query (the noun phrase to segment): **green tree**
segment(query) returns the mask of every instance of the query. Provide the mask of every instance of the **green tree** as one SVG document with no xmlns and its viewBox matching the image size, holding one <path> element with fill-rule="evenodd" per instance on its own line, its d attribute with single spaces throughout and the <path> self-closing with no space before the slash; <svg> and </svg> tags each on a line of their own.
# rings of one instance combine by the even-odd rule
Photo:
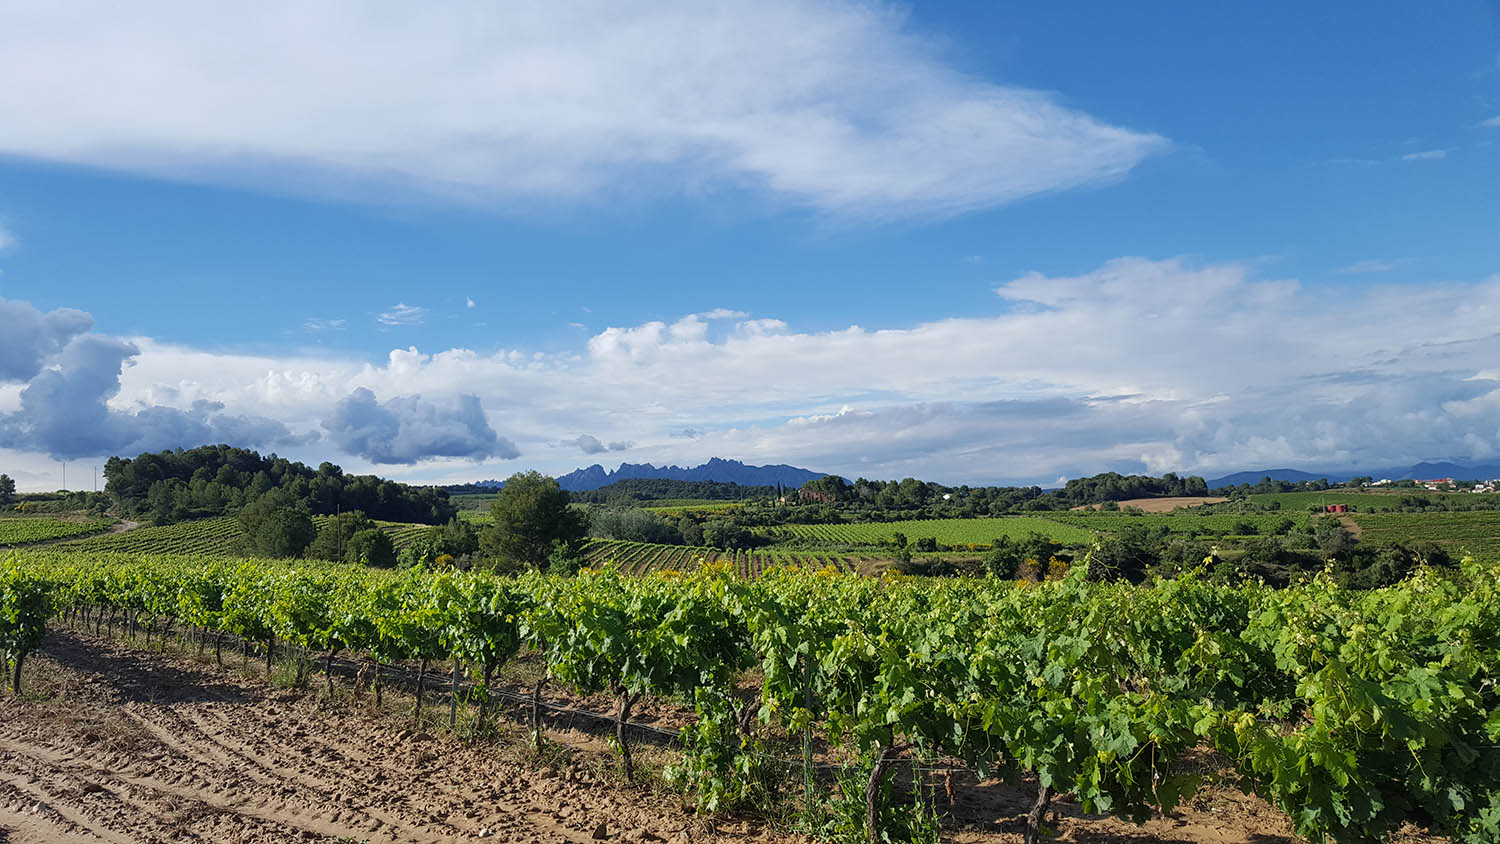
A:
<svg viewBox="0 0 1500 844">
<path fill-rule="evenodd" d="M 259 519 L 250 537 L 253 549 L 259 555 L 276 558 L 290 558 L 300 556 L 315 536 L 316 529 L 310 515 L 305 508 L 290 506 L 274 508 Z"/>
<path fill-rule="evenodd" d="M 1314 540 L 1318 548 L 1326 557 L 1343 560 L 1353 551 L 1357 540 L 1337 516 L 1326 516 L 1318 519 L 1314 525 Z"/>
<path fill-rule="evenodd" d="M 1146 578 L 1147 570 L 1158 563 L 1156 543 L 1146 527 L 1139 525 L 1128 525 L 1113 535 L 1097 542 L 1088 556 L 1088 575 L 1090 580 L 1124 580 L 1134 583 L 1142 582 Z"/>
<path fill-rule="evenodd" d="M 306 506 L 281 490 L 275 490 L 262 496 L 241 510 L 238 518 L 248 537 L 251 552 L 258 555 L 277 558 L 299 557 L 316 536 L 316 528 Z"/>
<path fill-rule="evenodd" d="M 701 546 L 704 542 L 702 526 L 691 517 L 684 514 L 678 521 L 677 528 L 684 544 L 690 546 Z"/>
<path fill-rule="evenodd" d="M 991 551 L 985 556 L 983 561 L 985 570 L 988 575 L 1001 579 L 1015 579 L 1024 558 L 1024 552 L 1019 542 L 1014 542 L 1008 537 L 1000 537 L 993 541 Z"/>
<path fill-rule="evenodd" d="M 9 506 L 14 502 L 16 487 L 14 480 L 5 474 L 0 474 L 0 506 Z"/>
<path fill-rule="evenodd" d="M 481 551 L 504 568 L 535 568 L 545 566 L 557 545 L 576 546 L 587 534 L 587 514 L 569 507 L 569 493 L 560 489 L 555 479 L 531 471 L 511 476 L 492 504 L 492 523 L 481 532 L 479 538 Z"/>
<path fill-rule="evenodd" d="M 458 558 L 475 554 L 479 551 L 480 543 L 479 534 L 472 524 L 455 516 L 442 528 L 438 537 L 437 552 Z"/>
<path fill-rule="evenodd" d="M 754 542 L 754 535 L 751 530 L 727 520 L 717 519 L 704 523 L 702 534 L 704 544 L 711 547 L 727 550 L 750 548 Z"/>
<path fill-rule="evenodd" d="M 347 561 L 355 558 L 349 557 L 350 541 L 354 534 L 377 527 L 362 511 L 356 510 L 340 514 L 327 520 L 318 531 L 316 537 L 306 551 L 306 557 L 334 561 Z"/>
<path fill-rule="evenodd" d="M 378 528 L 369 528 L 358 531 L 349 538 L 344 560 L 379 567 L 390 567 L 396 564 L 396 552 L 393 542 L 386 533 Z"/>
</svg>

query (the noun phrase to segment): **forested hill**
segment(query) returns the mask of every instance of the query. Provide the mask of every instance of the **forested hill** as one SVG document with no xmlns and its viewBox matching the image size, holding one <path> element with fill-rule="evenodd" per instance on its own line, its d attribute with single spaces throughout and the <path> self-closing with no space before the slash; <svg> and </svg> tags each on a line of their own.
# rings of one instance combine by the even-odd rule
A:
<svg viewBox="0 0 1500 844">
<path fill-rule="evenodd" d="M 412 486 L 370 475 L 346 475 L 339 466 L 325 462 L 315 469 L 286 459 L 226 445 L 213 445 L 184 450 L 144 453 L 135 458 L 111 457 L 105 466 L 106 490 L 122 514 L 147 516 L 159 524 L 234 513 L 273 491 L 284 504 L 303 505 L 314 515 L 360 510 L 371 519 L 442 524 L 457 515 L 446 491 L 438 488 Z"/>
<path fill-rule="evenodd" d="M 632 478 L 618 481 L 596 489 L 570 492 L 573 502 L 597 504 L 670 499 L 687 499 L 729 501 L 761 498 L 770 499 L 778 496 L 778 487 L 773 485 L 746 486 L 730 482 L 694 481 L 654 478 Z"/>
</svg>

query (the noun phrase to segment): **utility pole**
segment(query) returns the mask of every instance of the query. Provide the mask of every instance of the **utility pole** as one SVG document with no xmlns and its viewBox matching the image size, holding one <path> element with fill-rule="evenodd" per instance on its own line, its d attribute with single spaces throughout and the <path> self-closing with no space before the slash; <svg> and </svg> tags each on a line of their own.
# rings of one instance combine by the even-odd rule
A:
<svg viewBox="0 0 1500 844">
<path fill-rule="evenodd" d="M 61 491 L 65 492 L 67 491 L 66 474 L 66 460 L 60 461 L 62 465 L 62 487 Z"/>
<path fill-rule="evenodd" d="M 98 469 L 97 463 L 93 467 L 93 491 L 97 493 L 98 489 L 97 483 Z"/>
</svg>

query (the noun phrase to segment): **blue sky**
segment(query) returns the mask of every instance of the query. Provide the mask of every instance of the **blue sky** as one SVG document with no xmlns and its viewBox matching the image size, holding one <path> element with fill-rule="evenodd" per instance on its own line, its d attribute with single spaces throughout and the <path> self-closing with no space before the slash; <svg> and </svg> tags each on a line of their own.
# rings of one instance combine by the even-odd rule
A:
<svg viewBox="0 0 1500 844">
<path fill-rule="evenodd" d="M 1106 469 L 1216 473 L 1244 468 L 1380 466 L 1433 457 L 1493 459 L 1500 455 L 1500 275 L 1500 8 L 1492 3 L 1220 6 L 928 4 L 780 4 L 582 4 L 503 12 L 483 3 L 457 3 L 440 16 L 350 2 L 309 13 L 296 4 L 232 13 L 170 3 L 128 20 L 108 5 L 37 4 L 0 11 L 0 112 L 19 116 L 0 128 L 0 328 L 33 344 L 0 359 L 0 465 L 29 488 L 56 487 L 54 457 L 88 462 L 119 450 L 195 445 L 204 436 L 418 480 L 459 480 L 617 460 L 688 463 L 714 455 L 880 477 L 911 475 L 956 482 L 1043 482 Z M 92 322 L 46 321 L 57 308 L 84 311 Z"/>
</svg>

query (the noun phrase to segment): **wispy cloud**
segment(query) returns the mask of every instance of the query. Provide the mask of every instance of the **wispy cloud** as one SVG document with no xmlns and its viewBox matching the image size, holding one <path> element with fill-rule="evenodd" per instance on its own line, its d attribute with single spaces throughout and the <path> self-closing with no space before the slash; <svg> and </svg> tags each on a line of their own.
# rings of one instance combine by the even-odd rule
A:
<svg viewBox="0 0 1500 844">
<path fill-rule="evenodd" d="M 18 242 L 16 236 L 2 223 L 0 223 L 0 252 L 13 246 Z"/>
<path fill-rule="evenodd" d="M 1452 149 L 1443 148 L 1445 149 L 1433 149 L 1402 155 L 1400 160 L 1407 161 L 1416 161 L 1439 160 L 1445 158 Z"/>
<path fill-rule="evenodd" d="M 475 300 L 472 298 L 466 298 L 466 309 L 474 309 L 476 306 Z"/>
<path fill-rule="evenodd" d="M 1483 121 L 1479 125 L 1480 127 L 1493 128 L 1500 128 L 1500 115 L 1495 116 Z"/>
<path fill-rule="evenodd" d="M 755 192 L 830 214 L 858 218 L 942 217 L 1059 190 L 1118 180 L 1169 143 L 1157 134 L 1115 126 L 1059 102 L 1052 94 L 986 80 L 953 66 L 941 44 L 910 31 L 901 7 L 853 0 L 733 0 L 710 4 L 647 4 L 599 0 L 521 5 L 455 0 L 439 15 L 417 5 L 396 4 L 373 16 L 356 4 L 311 5 L 291 0 L 235 5 L 168 0 L 143 17 L 126 4 L 0 4 L 0 78 L 28 81 L 0 88 L 0 113 L 28 115 L 0 135 L 0 153 L 247 187 L 354 195 L 409 191 L 503 203 L 539 199 L 590 202 L 616 188 L 637 191 L 646 175 L 665 191 Z M 277 61 L 246 65 L 246 55 L 276 55 Z"/>
<path fill-rule="evenodd" d="M 1371 259 L 1361 260 L 1339 268 L 1335 272 L 1342 275 L 1378 273 L 1389 272 L 1405 266 L 1409 266 L 1415 263 L 1413 259 L 1407 258 L 1399 259 Z"/>
<path fill-rule="evenodd" d="M 398 303 L 391 310 L 377 314 L 377 320 L 381 325 L 389 327 L 417 325 L 423 323 L 427 312 L 427 308 Z"/>
<path fill-rule="evenodd" d="M 303 324 L 304 331 L 314 332 L 344 330 L 346 324 L 346 319 L 308 318 Z"/>
<path fill-rule="evenodd" d="M 709 311 L 696 314 L 697 317 L 706 320 L 744 319 L 747 315 L 745 312 L 726 308 L 717 308 Z"/>
</svg>

